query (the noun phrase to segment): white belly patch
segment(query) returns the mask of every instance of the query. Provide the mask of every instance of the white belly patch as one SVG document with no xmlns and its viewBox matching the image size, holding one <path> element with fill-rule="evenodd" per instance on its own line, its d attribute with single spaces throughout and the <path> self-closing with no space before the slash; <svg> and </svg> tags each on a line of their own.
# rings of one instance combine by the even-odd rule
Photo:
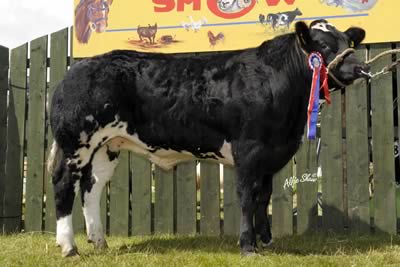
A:
<svg viewBox="0 0 400 267">
<path fill-rule="evenodd" d="M 129 138 L 123 137 L 117 137 L 111 140 L 108 144 L 112 150 L 128 150 L 145 157 L 158 166 L 163 169 L 168 170 L 172 168 L 179 163 L 196 159 L 196 157 L 191 153 L 187 151 L 183 151 L 179 152 L 171 149 L 157 149 L 156 151 L 152 152 L 154 149 L 148 146 L 138 138 L 137 133 Z M 210 160 L 224 164 L 233 165 L 233 159 L 231 151 L 231 144 L 225 141 L 219 152 L 224 157 L 219 157 L 214 153 L 211 152 L 203 154 L 203 156 L 208 159 L 205 160 Z"/>
<path fill-rule="evenodd" d="M 127 122 L 117 122 L 118 118 L 116 118 L 117 123 L 113 122 L 109 124 L 105 127 L 99 130 L 91 137 L 89 142 L 87 143 L 88 138 L 86 133 L 82 132 L 80 136 L 80 142 L 83 144 L 87 144 L 90 146 L 81 148 L 78 152 L 81 157 L 82 161 L 79 165 L 83 166 L 89 160 L 90 156 L 94 151 L 93 149 L 99 144 L 100 140 L 103 145 L 107 145 L 111 151 L 129 150 L 148 159 L 153 163 L 166 170 L 173 168 L 178 163 L 192 160 L 197 158 L 193 154 L 188 151 L 177 151 L 170 149 L 155 149 L 149 146 L 144 142 L 140 138 L 137 134 L 131 135 L 127 133 Z M 202 154 L 202 158 L 229 165 L 234 165 L 233 160 L 231 146 L 229 142 L 224 141 L 224 142 L 217 154 L 212 152 L 204 153 Z"/>
</svg>

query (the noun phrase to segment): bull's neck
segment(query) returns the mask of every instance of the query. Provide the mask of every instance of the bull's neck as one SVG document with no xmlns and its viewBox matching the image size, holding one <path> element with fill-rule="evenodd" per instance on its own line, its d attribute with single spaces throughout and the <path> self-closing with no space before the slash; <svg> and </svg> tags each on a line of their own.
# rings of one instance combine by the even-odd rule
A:
<svg viewBox="0 0 400 267">
<path fill-rule="evenodd" d="M 306 93 L 308 96 L 310 91 L 312 78 L 312 74 L 307 64 L 307 56 L 304 50 L 302 50 L 295 34 L 293 33 L 289 33 L 275 38 L 269 41 L 263 43 L 260 47 L 260 52 L 266 65 L 272 65 L 279 73 L 283 73 L 287 80 L 290 90 L 296 89 L 297 90 L 301 90 L 300 94 Z"/>
</svg>

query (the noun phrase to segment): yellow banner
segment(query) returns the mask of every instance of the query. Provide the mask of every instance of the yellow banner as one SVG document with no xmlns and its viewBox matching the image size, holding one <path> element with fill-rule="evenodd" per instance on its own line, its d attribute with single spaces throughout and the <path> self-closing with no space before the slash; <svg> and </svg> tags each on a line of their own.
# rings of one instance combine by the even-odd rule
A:
<svg viewBox="0 0 400 267">
<path fill-rule="evenodd" d="M 400 0 L 239 0 L 84 0 L 74 0 L 75 10 L 74 37 L 73 48 L 74 57 L 84 57 L 91 56 L 116 49 L 125 49 L 152 52 L 172 53 L 183 52 L 234 50 L 257 46 L 264 41 L 292 30 L 293 25 L 299 20 L 310 21 L 322 18 L 326 19 L 340 29 L 344 30 L 351 26 L 358 26 L 364 28 L 367 33 L 365 43 L 400 41 L 400 20 L 397 16 L 400 9 Z"/>
</svg>

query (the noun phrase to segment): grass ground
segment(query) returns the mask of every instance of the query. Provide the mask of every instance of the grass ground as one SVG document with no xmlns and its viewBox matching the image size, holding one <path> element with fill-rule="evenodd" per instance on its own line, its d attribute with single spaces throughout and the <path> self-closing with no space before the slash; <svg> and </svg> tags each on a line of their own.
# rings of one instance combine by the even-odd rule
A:
<svg viewBox="0 0 400 267">
<path fill-rule="evenodd" d="M 86 238 L 82 235 L 77 235 L 77 243 L 80 253 L 80 257 L 68 258 L 61 258 L 59 249 L 55 245 L 55 235 L 34 233 L 9 236 L 0 236 L 0 266 L 154 266 L 283 266 L 390 266 L 400 266 L 400 237 L 380 236 L 366 236 L 360 237 L 338 236 L 331 237 L 319 235 L 311 236 L 295 236 L 276 240 L 270 248 L 261 252 L 260 256 L 244 257 L 240 256 L 236 238 L 160 236 L 142 237 L 108 237 L 109 249 L 105 251 L 95 251 L 91 245 L 86 243 Z"/>
</svg>

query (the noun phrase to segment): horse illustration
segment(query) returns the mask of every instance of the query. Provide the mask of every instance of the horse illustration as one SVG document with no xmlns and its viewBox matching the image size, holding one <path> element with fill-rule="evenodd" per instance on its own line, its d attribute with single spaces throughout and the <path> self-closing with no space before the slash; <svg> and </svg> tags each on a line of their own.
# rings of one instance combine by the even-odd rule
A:
<svg viewBox="0 0 400 267">
<path fill-rule="evenodd" d="M 84 44 L 88 43 L 91 35 L 92 31 L 99 33 L 103 33 L 108 25 L 108 15 L 110 6 L 114 0 L 81 0 L 77 7 L 75 9 L 75 35 L 78 42 Z"/>
<path fill-rule="evenodd" d="M 217 0 L 218 8 L 222 11 L 226 13 L 234 13 L 250 6 L 254 0 Z"/>
<path fill-rule="evenodd" d="M 155 38 L 157 31 L 157 23 L 155 23 L 152 27 L 149 23 L 147 27 L 144 27 L 139 25 L 137 29 L 137 32 L 141 41 L 143 41 L 144 38 L 148 38 L 151 45 L 155 43 Z"/>
<path fill-rule="evenodd" d="M 330 6 L 340 7 L 350 12 L 360 12 L 369 10 L 373 8 L 377 2 L 379 0 L 320 0 L 321 3 Z"/>
</svg>

